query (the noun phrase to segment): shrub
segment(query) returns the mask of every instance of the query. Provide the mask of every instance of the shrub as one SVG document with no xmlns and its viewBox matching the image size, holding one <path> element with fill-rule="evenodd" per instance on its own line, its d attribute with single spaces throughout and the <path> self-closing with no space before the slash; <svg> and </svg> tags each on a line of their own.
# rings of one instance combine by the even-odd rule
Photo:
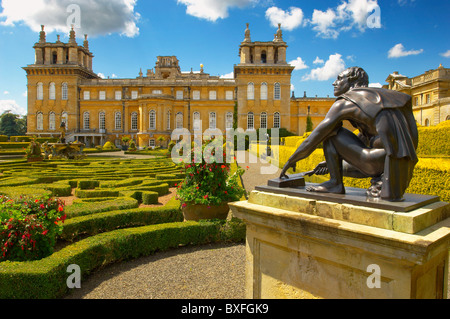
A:
<svg viewBox="0 0 450 319">
<path fill-rule="evenodd" d="M 100 186 L 100 182 L 99 181 L 91 180 L 81 180 L 77 182 L 77 187 L 82 190 L 92 190 Z"/>
<path fill-rule="evenodd" d="M 119 191 L 114 191 L 102 189 L 98 190 L 86 190 L 78 189 L 78 187 L 75 191 L 75 196 L 81 198 L 87 198 L 106 197 L 119 197 Z"/>
<path fill-rule="evenodd" d="M 62 226 L 57 222 L 65 220 L 63 204 L 60 200 L 49 198 L 34 198 L 30 197 L 13 200 L 3 196 L 0 199 L 0 243 L 1 247 L 0 262 L 5 260 L 16 261 L 22 261 L 37 260 L 48 256 L 52 254 L 56 241 L 56 236 L 62 232 Z"/>
<path fill-rule="evenodd" d="M 95 199 L 91 198 L 85 199 L 84 198 L 82 202 L 74 201 L 73 205 L 66 207 L 66 211 L 68 218 L 82 216 L 104 212 L 127 209 L 137 208 L 139 205 L 138 200 L 130 197 L 118 197 L 120 198 L 109 199 L 104 201 L 102 200 L 106 198 L 101 198 L 102 201 L 94 201 Z"/>
<path fill-rule="evenodd" d="M 158 198 L 159 196 L 157 192 L 143 192 L 142 195 L 142 203 L 145 205 L 157 204 L 158 202 Z"/>
<path fill-rule="evenodd" d="M 115 145 L 109 141 L 105 143 L 103 147 L 103 150 L 112 150 L 116 149 Z"/>
<path fill-rule="evenodd" d="M 0 141 L 1 143 L 8 142 L 8 136 L 4 135 L 0 135 Z"/>
</svg>

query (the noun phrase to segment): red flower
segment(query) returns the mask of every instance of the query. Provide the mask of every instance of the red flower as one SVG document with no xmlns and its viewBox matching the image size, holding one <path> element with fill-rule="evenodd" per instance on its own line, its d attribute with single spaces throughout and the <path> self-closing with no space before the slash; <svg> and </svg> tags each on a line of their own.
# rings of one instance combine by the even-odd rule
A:
<svg viewBox="0 0 450 319">
<path fill-rule="evenodd" d="M 64 209 L 61 205 L 58 207 L 58 212 L 62 212 Z"/>
<path fill-rule="evenodd" d="M 204 199 L 207 199 L 208 197 L 208 195 L 206 195 L 205 194 Z"/>
<path fill-rule="evenodd" d="M 224 169 L 227 167 L 224 165 L 222 165 L 221 168 Z"/>
<path fill-rule="evenodd" d="M 45 236 L 48 232 L 48 230 L 46 230 L 41 234 Z"/>
<path fill-rule="evenodd" d="M 45 209 L 45 207 L 42 203 L 40 206 L 41 209 Z"/>
</svg>

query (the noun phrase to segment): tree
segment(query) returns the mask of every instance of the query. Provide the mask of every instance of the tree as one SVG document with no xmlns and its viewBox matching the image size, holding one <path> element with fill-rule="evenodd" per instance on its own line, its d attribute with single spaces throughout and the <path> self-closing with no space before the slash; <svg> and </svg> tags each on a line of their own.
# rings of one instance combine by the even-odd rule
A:
<svg viewBox="0 0 450 319">
<path fill-rule="evenodd" d="M 13 114 L 9 111 L 5 111 L 0 117 L 0 134 L 5 135 L 9 137 L 14 136 L 22 136 L 26 134 L 26 117 L 22 119 L 17 114 Z"/>
<path fill-rule="evenodd" d="M 307 118 L 306 127 L 306 132 L 312 132 L 313 130 L 313 123 L 311 118 L 308 114 Z"/>
</svg>

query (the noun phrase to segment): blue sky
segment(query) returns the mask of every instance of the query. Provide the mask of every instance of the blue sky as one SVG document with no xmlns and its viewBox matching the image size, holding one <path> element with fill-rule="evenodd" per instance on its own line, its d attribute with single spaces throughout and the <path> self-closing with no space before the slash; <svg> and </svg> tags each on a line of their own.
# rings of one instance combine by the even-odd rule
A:
<svg viewBox="0 0 450 319">
<path fill-rule="evenodd" d="M 58 33 L 63 41 L 67 41 L 70 23 L 75 23 L 79 45 L 85 32 L 89 35 L 90 48 L 94 55 L 94 71 L 106 77 L 129 78 L 137 77 L 141 67 L 145 75 L 147 69 L 153 68 L 158 55 L 174 55 L 178 57 L 182 71 L 199 70 L 202 63 L 206 72 L 215 75 L 226 76 L 233 72 L 233 65 L 239 63 L 238 51 L 239 45 L 244 38 L 245 23 L 249 23 L 252 41 L 272 41 L 278 21 L 282 23 L 283 36 L 288 45 L 287 60 L 297 67 L 291 79 L 296 96 L 302 96 L 305 90 L 308 96 L 333 96 L 332 84 L 340 71 L 349 66 L 361 66 L 368 72 L 372 85 L 383 84 L 390 73 L 397 71 L 407 76 L 415 76 L 443 64 L 445 68 L 450 66 L 450 2 L 433 0 L 300 0 L 294 1 L 280 0 L 63 0 L 2 0 L 0 10 L 0 112 L 10 108 L 16 113 L 25 114 L 27 105 L 26 88 L 26 76 L 22 67 L 34 63 L 33 44 L 38 41 L 41 23 L 46 26 L 47 41 L 55 42 Z"/>
</svg>

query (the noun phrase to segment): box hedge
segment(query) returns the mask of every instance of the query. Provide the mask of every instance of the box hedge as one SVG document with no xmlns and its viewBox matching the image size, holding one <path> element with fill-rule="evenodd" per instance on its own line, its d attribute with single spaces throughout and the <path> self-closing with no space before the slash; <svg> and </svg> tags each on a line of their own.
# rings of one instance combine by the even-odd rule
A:
<svg viewBox="0 0 450 319">
<path fill-rule="evenodd" d="M 79 266 L 81 270 L 82 279 L 98 268 L 117 261 L 133 259 L 143 256 L 147 256 L 156 252 L 191 244 L 196 245 L 227 240 L 235 240 L 237 238 L 223 232 L 224 226 L 222 222 L 184 222 L 178 223 L 160 224 L 128 229 L 121 229 L 87 238 L 71 245 L 39 261 L 19 263 L 15 262 L 6 262 L 0 263 L 0 299 L 53 299 L 63 297 L 69 290 L 66 283 L 70 275 L 67 271 L 68 266 L 75 264 Z"/>
</svg>

